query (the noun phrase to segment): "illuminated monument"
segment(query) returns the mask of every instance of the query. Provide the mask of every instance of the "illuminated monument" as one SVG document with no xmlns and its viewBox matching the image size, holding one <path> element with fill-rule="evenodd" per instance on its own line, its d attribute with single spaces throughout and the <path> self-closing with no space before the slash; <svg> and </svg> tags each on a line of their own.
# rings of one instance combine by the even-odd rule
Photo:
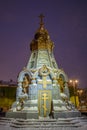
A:
<svg viewBox="0 0 87 130">
<path fill-rule="evenodd" d="M 12 107 L 6 116 L 8 117 L 25 118 L 44 118 L 49 117 L 53 118 L 64 117 L 68 117 L 79 116 L 80 114 L 75 108 L 69 100 L 69 95 L 68 84 L 67 86 L 68 79 L 65 73 L 61 68 L 60 70 L 56 62 L 53 52 L 54 44 L 51 40 L 47 30 L 45 29 L 43 21 L 43 15 L 40 15 L 40 26 L 37 30 L 35 34 L 33 39 L 30 44 L 31 55 L 27 65 L 19 74 L 18 77 L 18 86 L 16 94 L 16 101 L 12 106 Z"/>
</svg>

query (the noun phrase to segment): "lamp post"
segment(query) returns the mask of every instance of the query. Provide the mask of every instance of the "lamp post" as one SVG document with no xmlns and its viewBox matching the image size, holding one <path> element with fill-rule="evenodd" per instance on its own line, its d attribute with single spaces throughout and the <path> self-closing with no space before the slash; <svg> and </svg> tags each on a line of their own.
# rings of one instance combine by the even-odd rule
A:
<svg viewBox="0 0 87 130">
<path fill-rule="evenodd" d="M 77 107 L 76 98 L 76 89 L 78 82 L 78 80 L 70 80 L 70 82 L 72 85 L 74 89 L 74 95 L 75 107 Z"/>
<path fill-rule="evenodd" d="M 80 102 L 79 106 L 81 106 L 81 99 L 83 91 L 82 89 L 78 89 L 77 91 L 79 99 L 79 104 Z"/>
</svg>

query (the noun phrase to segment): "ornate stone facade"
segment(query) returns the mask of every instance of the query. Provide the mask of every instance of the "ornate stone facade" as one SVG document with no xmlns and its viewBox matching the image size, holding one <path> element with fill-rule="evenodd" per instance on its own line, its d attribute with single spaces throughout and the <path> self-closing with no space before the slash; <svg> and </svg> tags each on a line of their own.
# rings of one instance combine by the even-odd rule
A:
<svg viewBox="0 0 87 130">
<path fill-rule="evenodd" d="M 24 112 L 28 113 L 29 117 L 27 118 L 33 118 L 31 114 L 35 114 L 35 118 L 43 117 L 47 117 L 51 116 L 55 118 L 58 117 L 58 112 L 72 111 L 72 109 L 75 109 L 69 100 L 69 95 L 68 86 L 67 84 L 68 80 L 67 76 L 63 70 L 58 68 L 56 61 L 53 54 L 53 50 L 54 44 L 51 40 L 47 30 L 45 29 L 42 18 L 43 18 L 41 14 L 40 19 L 41 17 L 40 25 L 39 29 L 36 32 L 34 36 L 34 38 L 30 44 L 31 55 L 28 63 L 26 67 L 19 73 L 18 80 L 18 86 L 16 96 L 16 101 L 13 105 L 11 111 L 18 112 L 16 111 Z"/>
</svg>

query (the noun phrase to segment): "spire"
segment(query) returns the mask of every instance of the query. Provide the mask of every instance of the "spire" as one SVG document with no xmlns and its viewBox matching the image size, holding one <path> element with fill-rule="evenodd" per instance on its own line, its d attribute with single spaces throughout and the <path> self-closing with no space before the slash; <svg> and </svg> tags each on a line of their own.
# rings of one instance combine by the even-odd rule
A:
<svg viewBox="0 0 87 130">
<path fill-rule="evenodd" d="M 40 28 L 42 28 L 44 24 L 43 20 L 44 16 L 45 15 L 41 14 L 39 15 L 40 21 Z"/>
</svg>

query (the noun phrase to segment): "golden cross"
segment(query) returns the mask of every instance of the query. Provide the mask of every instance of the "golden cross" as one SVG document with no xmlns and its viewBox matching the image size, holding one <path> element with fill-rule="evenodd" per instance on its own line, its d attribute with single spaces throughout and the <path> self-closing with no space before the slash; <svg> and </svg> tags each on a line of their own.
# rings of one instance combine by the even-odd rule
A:
<svg viewBox="0 0 87 130">
<path fill-rule="evenodd" d="M 47 112 L 46 103 L 47 98 L 48 99 L 50 98 L 48 98 L 46 93 L 45 93 L 41 96 L 44 96 L 42 98 L 44 102 L 44 104 L 42 106 L 44 110 L 44 117 L 46 117 L 46 110 Z"/>
<path fill-rule="evenodd" d="M 43 88 L 46 88 L 47 84 L 51 84 L 51 83 L 50 79 L 49 82 L 46 78 L 46 76 L 44 76 L 43 75 L 42 80 L 38 80 L 38 83 L 43 85 Z"/>
<path fill-rule="evenodd" d="M 41 13 L 39 17 L 40 19 L 40 25 L 41 25 L 45 24 L 43 22 L 44 15 L 42 14 Z"/>
</svg>

